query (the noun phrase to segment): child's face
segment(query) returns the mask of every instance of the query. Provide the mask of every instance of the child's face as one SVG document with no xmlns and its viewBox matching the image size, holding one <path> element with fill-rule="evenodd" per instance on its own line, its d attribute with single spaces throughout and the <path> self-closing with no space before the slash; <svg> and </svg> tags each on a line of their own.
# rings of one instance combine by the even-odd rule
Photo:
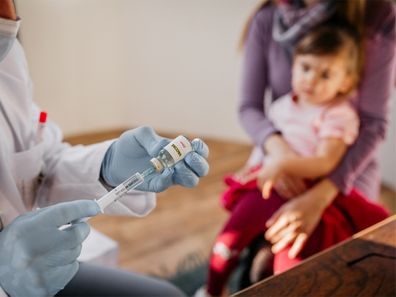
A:
<svg viewBox="0 0 396 297">
<path fill-rule="evenodd" d="M 341 53 L 334 55 L 297 55 L 294 60 L 292 72 L 292 84 L 294 93 L 298 96 L 299 100 L 312 104 L 324 104 L 328 103 L 339 96 L 341 94 L 346 92 L 350 85 L 350 78 L 347 72 L 347 63 L 345 53 Z"/>
</svg>

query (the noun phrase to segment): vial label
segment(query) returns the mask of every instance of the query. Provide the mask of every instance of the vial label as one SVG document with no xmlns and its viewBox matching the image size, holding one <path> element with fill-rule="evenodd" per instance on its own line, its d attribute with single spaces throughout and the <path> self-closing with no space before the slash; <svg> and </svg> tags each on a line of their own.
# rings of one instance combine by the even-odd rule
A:
<svg viewBox="0 0 396 297">
<path fill-rule="evenodd" d="M 188 153 L 192 151 L 192 147 L 191 144 L 187 138 L 181 135 L 177 137 L 166 146 L 164 148 L 172 157 L 173 158 L 175 163 L 176 163 L 184 158 Z"/>
</svg>

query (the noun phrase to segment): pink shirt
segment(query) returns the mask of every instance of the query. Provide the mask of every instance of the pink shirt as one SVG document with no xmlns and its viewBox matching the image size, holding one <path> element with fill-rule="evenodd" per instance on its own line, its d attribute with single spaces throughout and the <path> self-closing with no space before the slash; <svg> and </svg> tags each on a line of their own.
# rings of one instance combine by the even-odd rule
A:
<svg viewBox="0 0 396 297">
<path fill-rule="evenodd" d="M 315 155 L 319 142 L 326 138 L 340 138 L 348 145 L 352 145 L 358 136 L 359 124 L 359 119 L 357 113 L 348 101 L 343 101 L 339 103 L 318 106 L 310 105 L 303 105 L 293 101 L 292 96 L 289 94 L 280 98 L 270 105 L 268 117 L 274 124 L 277 129 L 282 132 L 284 138 L 297 153 L 303 156 L 311 156 Z"/>
</svg>

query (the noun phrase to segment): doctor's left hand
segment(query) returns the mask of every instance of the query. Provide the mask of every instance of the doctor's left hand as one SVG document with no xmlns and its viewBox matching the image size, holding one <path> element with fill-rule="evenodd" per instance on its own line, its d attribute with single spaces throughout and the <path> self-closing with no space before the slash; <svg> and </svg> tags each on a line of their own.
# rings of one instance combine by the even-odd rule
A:
<svg viewBox="0 0 396 297">
<path fill-rule="evenodd" d="M 101 174 L 105 181 L 110 185 L 114 187 L 118 185 L 137 172 L 141 172 L 150 166 L 150 159 L 157 156 L 159 151 L 171 141 L 158 135 L 149 127 L 140 127 L 125 132 L 111 145 L 106 154 L 102 163 Z M 184 160 L 177 163 L 174 168 L 167 168 L 160 174 L 154 174 L 146 178 L 145 182 L 136 189 L 139 190 L 153 192 L 160 192 L 165 190 L 172 185 L 178 184 L 187 187 L 192 187 L 198 184 L 200 177 L 205 176 L 208 172 L 209 166 L 206 160 L 208 156 L 209 152 L 207 145 L 201 140 L 196 139 L 192 141 L 193 152 L 188 153 Z"/>
<path fill-rule="evenodd" d="M 53 296 L 69 282 L 78 270 L 79 266 L 77 258 L 80 254 L 83 240 L 88 236 L 90 229 L 88 224 L 84 222 L 79 222 L 64 230 L 58 228 L 70 222 L 98 214 L 100 209 L 96 202 L 88 200 L 80 200 L 57 204 L 21 215 L 14 220 L 0 232 L 0 286 L 9 296 L 22 297 L 29 296 L 42 297 Z"/>
</svg>

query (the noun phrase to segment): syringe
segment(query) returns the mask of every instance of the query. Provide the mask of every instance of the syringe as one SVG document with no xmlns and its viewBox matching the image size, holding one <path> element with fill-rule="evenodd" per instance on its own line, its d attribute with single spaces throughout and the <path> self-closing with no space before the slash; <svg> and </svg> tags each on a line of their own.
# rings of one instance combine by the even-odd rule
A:
<svg viewBox="0 0 396 297">
<path fill-rule="evenodd" d="M 184 136 L 180 135 L 173 140 L 160 151 L 157 157 L 151 159 L 149 168 L 148 168 L 141 173 L 137 172 L 131 176 L 112 190 L 100 198 L 95 201 L 99 206 L 103 214 L 106 207 L 107 207 L 116 201 L 129 191 L 136 188 L 144 182 L 145 178 L 154 173 L 161 173 L 166 168 L 172 167 L 178 162 L 184 159 L 187 154 L 193 150 L 190 141 Z M 72 225 L 72 223 L 59 227 L 60 230 L 64 230 Z M 85 218 L 78 221 L 86 221 L 90 218 Z"/>
<path fill-rule="evenodd" d="M 144 182 L 144 178 L 148 176 L 156 171 L 154 167 L 150 167 L 141 173 L 138 172 L 134 174 L 115 188 L 97 200 L 95 200 L 99 206 L 102 211 L 111 204 L 116 201 L 129 191 L 136 188 Z"/>
<path fill-rule="evenodd" d="M 141 173 L 137 172 L 131 176 L 126 180 L 120 184 L 115 188 L 97 200 L 93 200 L 98 204 L 100 208 L 102 213 L 104 213 L 105 208 L 112 204 L 112 203 L 116 201 L 129 191 L 135 188 L 144 182 L 144 178 L 153 173 L 157 171 L 154 167 L 150 167 Z M 77 222 L 87 222 L 91 217 L 85 217 L 87 218 L 80 219 L 76 221 L 59 227 L 59 230 L 64 230 L 70 227 Z"/>
<path fill-rule="evenodd" d="M 184 159 L 187 154 L 193 150 L 190 141 L 184 136 L 180 135 L 173 140 L 158 153 L 158 156 L 150 160 L 150 167 L 141 173 L 138 172 L 134 174 L 115 188 L 97 200 L 95 200 L 98 204 L 102 211 L 111 204 L 116 201 L 129 191 L 137 187 L 143 183 L 145 178 L 155 172 L 160 173 L 166 168 L 173 167 L 178 162 Z"/>
</svg>

